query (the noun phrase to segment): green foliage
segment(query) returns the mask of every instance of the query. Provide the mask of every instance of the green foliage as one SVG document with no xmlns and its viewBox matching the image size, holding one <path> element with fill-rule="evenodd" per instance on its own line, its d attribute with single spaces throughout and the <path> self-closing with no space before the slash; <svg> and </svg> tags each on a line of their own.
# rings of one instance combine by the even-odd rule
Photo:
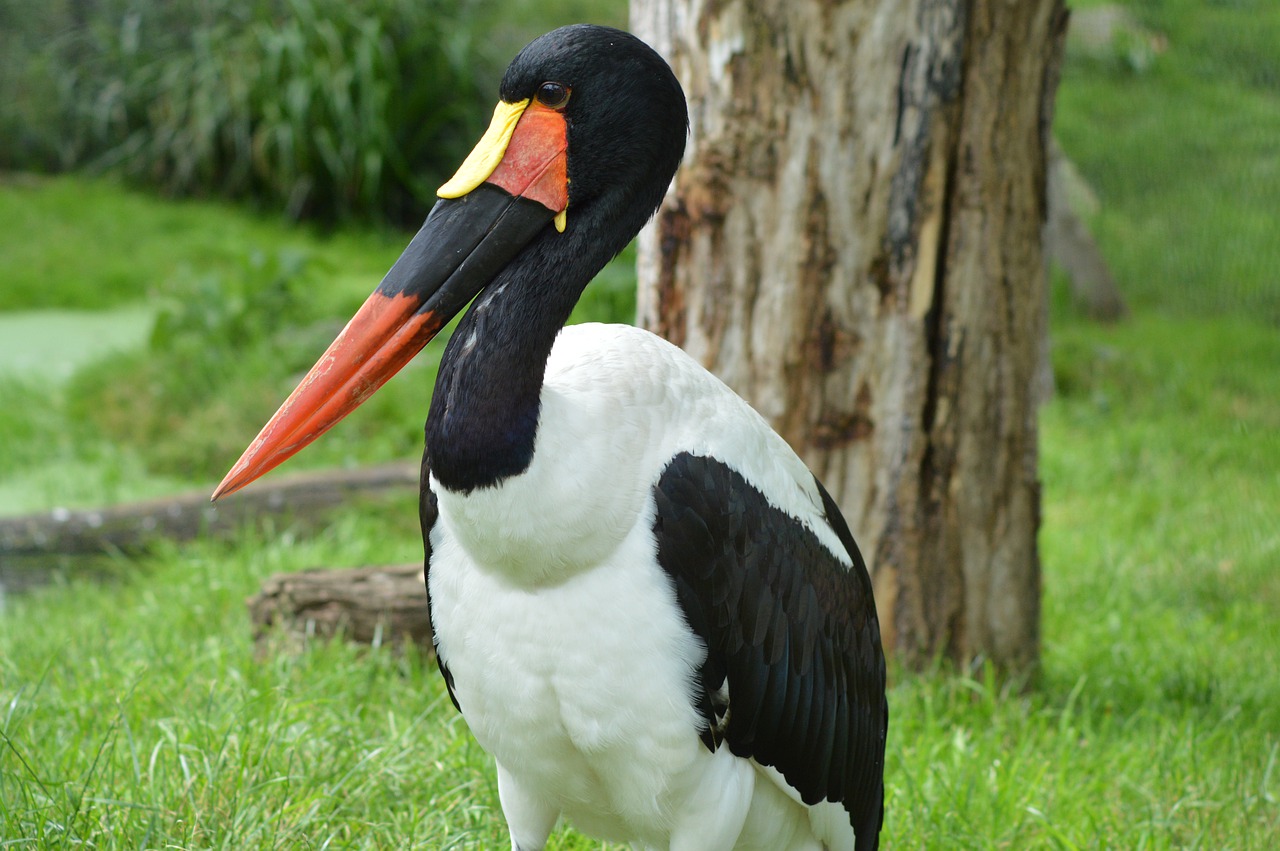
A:
<svg viewBox="0 0 1280 851">
<path fill-rule="evenodd" d="M 210 274 L 176 280 L 165 294 L 167 305 L 159 313 L 148 349 L 114 354 L 79 372 L 68 387 L 68 409 L 73 419 L 90 424 L 100 435 L 141 452 L 152 469 L 199 480 L 214 475 L 213 470 L 235 458 L 237 434 L 253 433 L 252 415 L 228 404 L 229 387 L 238 383 L 254 397 L 269 396 L 271 388 L 250 380 L 272 360 L 285 370 L 305 367 L 306 346 L 289 333 L 275 334 L 275 328 L 290 329 L 293 324 L 279 324 L 281 311 L 298 307 L 298 292 L 306 280 L 306 266 L 296 254 L 283 259 L 252 256 L 238 275 Z"/>
<path fill-rule="evenodd" d="M 340 0 L 288 0 L 282 16 L 252 22 L 249 26 L 223 25 L 195 33 L 189 50 L 145 69 L 139 84 L 148 109 L 146 121 L 115 152 L 130 174 L 158 179 L 171 192 L 186 193 L 221 183 L 223 194 L 265 196 L 295 217 L 343 218 L 413 210 L 412 219 L 428 200 L 438 178 L 465 154 L 469 130 L 477 124 L 477 95 L 464 51 L 451 52 L 445 38 L 451 12 L 447 5 L 392 0 L 358 7 Z"/>
<path fill-rule="evenodd" d="M 135 181 L 175 195 L 215 195 L 251 200 L 295 218 L 383 220 L 416 225 L 440 185 L 466 154 L 487 117 L 502 68 L 529 38 L 556 25 L 583 20 L 625 25 L 625 3 L 620 0 L 558 0 L 538 3 L 489 0 L 375 0 L 354 4 L 339 0 L 13 0 L 0 10 L 0 168 L 51 171 L 85 167 L 120 170 Z"/>
<path fill-rule="evenodd" d="M 198 356 L 215 349 L 237 351 L 259 342 L 303 314 L 304 293 L 315 285 L 305 254 L 285 251 L 271 257 L 255 251 L 247 260 L 240 275 L 229 278 L 211 274 L 187 281 L 170 294 L 168 305 L 158 313 L 151 339 L 151 351 L 162 357 L 177 357 L 194 362 Z"/>
<path fill-rule="evenodd" d="M 569 323 L 600 322 L 634 323 L 636 315 L 636 258 L 634 242 L 621 252 L 617 258 L 603 269 L 591 283 L 571 315 Z"/>
<path fill-rule="evenodd" d="M 174 194 L 209 194 L 258 199 L 295 217 L 417 219 L 435 187 L 464 154 L 483 115 L 467 30 L 457 25 L 462 3 L 454 1 L 381 0 L 355 5 L 338 0 L 274 0 L 159 3 L 139 0 L 109 0 L 91 8 L 91 17 L 28 59 L 26 86 L 44 89 L 58 115 L 48 117 L 49 101 L 26 100 L 9 108 L 3 122 L 45 132 L 0 152 L 0 166 L 118 166 L 131 177 Z"/>
<path fill-rule="evenodd" d="M 284 252 L 274 255 L 253 253 L 236 274 L 211 274 L 175 278 L 159 297 L 162 304 L 148 348 L 113 354 L 78 372 L 67 387 L 67 411 L 74 420 L 91 425 L 98 435 L 137 455 L 153 473 L 198 481 L 218 479 L 341 328 L 341 322 L 319 316 L 309 297 L 321 284 L 306 255 Z M 337 448 L 311 456 L 312 462 L 343 463 L 375 453 L 400 457 L 417 453 L 421 440 L 421 402 L 411 407 L 404 391 L 392 391 L 356 421 L 359 430 L 346 432 L 359 453 Z M 434 366 L 429 354 L 411 375 Z"/>
</svg>

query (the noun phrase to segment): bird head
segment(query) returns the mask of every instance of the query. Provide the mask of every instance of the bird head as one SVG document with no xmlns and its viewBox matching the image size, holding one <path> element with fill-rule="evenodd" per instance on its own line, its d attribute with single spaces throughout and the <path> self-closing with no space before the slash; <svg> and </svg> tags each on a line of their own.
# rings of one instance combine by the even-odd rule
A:
<svg viewBox="0 0 1280 851">
<path fill-rule="evenodd" d="M 664 59 L 629 33 L 605 27 L 579 25 L 557 29 L 531 42 L 513 60 L 500 83 L 500 99 L 488 129 L 454 176 L 438 190 L 439 199 L 416 235 L 376 289 L 235 464 L 213 494 L 214 499 L 240 489 L 294 455 L 360 405 L 421 350 L 476 295 L 497 281 L 554 279 L 578 290 L 628 242 L 657 208 L 683 154 L 688 121 L 683 91 Z"/>
<path fill-rule="evenodd" d="M 584 215 L 589 222 L 605 225 L 622 240 L 613 253 L 622 248 L 657 208 L 683 154 L 689 124 L 683 91 L 667 63 L 645 43 L 628 33 L 604 27 L 582 25 L 560 28 L 533 41 L 514 58 L 499 87 L 503 104 L 527 101 L 537 111 L 553 103 L 566 124 L 568 138 L 567 165 L 569 216 Z"/>
</svg>

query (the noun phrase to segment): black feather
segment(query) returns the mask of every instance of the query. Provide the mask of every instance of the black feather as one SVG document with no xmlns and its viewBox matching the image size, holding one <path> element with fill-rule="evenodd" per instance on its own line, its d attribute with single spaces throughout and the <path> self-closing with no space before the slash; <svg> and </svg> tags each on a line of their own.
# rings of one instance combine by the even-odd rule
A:
<svg viewBox="0 0 1280 851">
<path fill-rule="evenodd" d="M 840 801 L 849 813 L 860 851 L 877 847 L 882 814 L 884 752 L 887 728 L 884 661 L 869 575 L 847 526 L 827 492 L 818 484 L 828 524 L 844 547 L 853 566 L 846 568 L 802 523 L 770 504 L 765 495 L 720 460 L 684 453 L 671 460 L 656 484 L 654 529 L 660 566 L 669 574 L 689 626 L 706 644 L 707 654 L 693 699 L 700 714 L 712 725 L 721 716 L 715 693 L 727 677 L 730 698 L 722 737 L 733 753 L 776 768 L 807 802 Z M 710 749 L 718 745 L 720 737 L 709 728 L 701 737 Z"/>
</svg>

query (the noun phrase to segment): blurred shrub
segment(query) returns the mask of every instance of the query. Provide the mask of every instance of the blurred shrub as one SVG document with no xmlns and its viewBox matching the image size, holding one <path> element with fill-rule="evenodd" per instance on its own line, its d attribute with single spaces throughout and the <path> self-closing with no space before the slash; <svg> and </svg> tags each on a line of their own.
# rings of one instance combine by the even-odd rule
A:
<svg viewBox="0 0 1280 851">
<path fill-rule="evenodd" d="M 0 167 L 52 170 L 81 166 L 118 167 L 131 177 L 174 194 L 212 194 L 254 199 L 285 210 L 292 216 L 332 220 L 380 218 L 403 222 L 416 220 L 436 186 L 465 154 L 487 112 L 476 79 L 497 76 L 477 61 L 467 27 L 459 23 L 467 0 L 256 0 L 66 0 L 49 4 L 20 0 L 0 10 L 0 48 L 6 51 L 0 82 L 14 97 L 0 99 Z"/>
<path fill-rule="evenodd" d="M 237 273 L 179 276 L 158 296 L 162 303 L 147 350 L 119 352 L 75 373 L 66 395 L 72 419 L 89 425 L 115 443 L 136 449 L 154 471 L 187 477 L 210 477 L 230 463 L 283 398 L 286 383 L 307 368 L 337 330 L 332 322 L 317 320 L 309 306 L 308 292 L 319 283 L 305 253 L 283 251 L 277 254 L 251 253 Z"/>
</svg>

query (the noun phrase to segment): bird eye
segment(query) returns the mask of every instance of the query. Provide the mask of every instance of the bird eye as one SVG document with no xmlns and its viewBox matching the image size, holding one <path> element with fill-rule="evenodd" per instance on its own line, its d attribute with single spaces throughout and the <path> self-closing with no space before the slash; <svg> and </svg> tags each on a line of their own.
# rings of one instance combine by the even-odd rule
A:
<svg viewBox="0 0 1280 851">
<path fill-rule="evenodd" d="M 542 105 L 552 109 L 562 109 L 566 104 L 570 95 L 570 88 L 560 83 L 548 81 L 541 84 L 537 90 L 536 99 Z"/>
</svg>

